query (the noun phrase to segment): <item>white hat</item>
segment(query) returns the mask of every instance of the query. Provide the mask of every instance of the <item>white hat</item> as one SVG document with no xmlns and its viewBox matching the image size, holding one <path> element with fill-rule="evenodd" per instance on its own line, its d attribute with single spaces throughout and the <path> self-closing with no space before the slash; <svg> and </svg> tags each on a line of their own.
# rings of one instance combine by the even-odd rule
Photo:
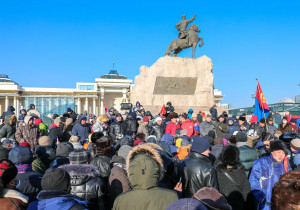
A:
<svg viewBox="0 0 300 210">
<path fill-rule="evenodd" d="M 160 121 L 158 120 L 162 121 L 162 118 L 161 117 L 157 117 L 155 120 L 155 122 Z"/>
</svg>

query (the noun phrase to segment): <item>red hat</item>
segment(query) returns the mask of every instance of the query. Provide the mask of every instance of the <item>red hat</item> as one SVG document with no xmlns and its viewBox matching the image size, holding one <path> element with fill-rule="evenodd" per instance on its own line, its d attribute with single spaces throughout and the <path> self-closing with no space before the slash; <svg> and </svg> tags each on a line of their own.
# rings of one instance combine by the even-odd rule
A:
<svg viewBox="0 0 300 210">
<path fill-rule="evenodd" d="M 143 122 L 149 122 L 149 118 L 146 116 L 143 117 Z"/>
<path fill-rule="evenodd" d="M 136 146 L 140 144 L 141 143 L 143 143 L 143 141 L 139 139 L 138 139 L 134 141 L 134 146 Z"/>
<path fill-rule="evenodd" d="M 35 125 L 40 125 L 38 124 L 42 123 L 42 119 L 35 119 L 34 122 Z"/>
<path fill-rule="evenodd" d="M 27 142 L 23 142 L 19 144 L 19 146 L 28 147 L 30 149 L 31 148 L 29 143 Z"/>
</svg>

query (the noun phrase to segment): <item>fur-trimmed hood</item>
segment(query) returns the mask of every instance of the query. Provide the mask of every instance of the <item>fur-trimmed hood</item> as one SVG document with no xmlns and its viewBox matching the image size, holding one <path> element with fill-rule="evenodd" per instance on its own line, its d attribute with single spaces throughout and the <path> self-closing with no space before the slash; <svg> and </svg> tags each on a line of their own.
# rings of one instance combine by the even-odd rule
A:
<svg viewBox="0 0 300 210">
<path fill-rule="evenodd" d="M 71 185 L 73 186 L 82 185 L 86 183 L 91 179 L 96 177 L 100 177 L 100 173 L 97 167 L 93 165 L 87 164 L 71 164 L 69 165 L 65 165 L 58 167 L 65 170 L 70 174 L 71 180 Z"/>
<path fill-rule="evenodd" d="M 9 123 L 11 126 L 15 125 L 15 124 L 17 121 L 16 115 L 12 114 L 14 115 L 6 115 L 4 121 Z"/>
<path fill-rule="evenodd" d="M 241 166 L 240 157 L 239 159 L 240 152 L 238 148 L 234 145 L 228 145 L 224 147 L 220 155 L 219 156 L 219 167 L 227 167 L 227 165 L 233 166 L 233 168 L 237 168 Z"/>
<path fill-rule="evenodd" d="M 25 203 L 28 203 L 29 198 L 21 193 L 15 190 L 10 189 L 6 188 L 3 191 L 3 197 L 6 198 L 13 198 L 18 199 Z"/>
<path fill-rule="evenodd" d="M 148 189 L 157 186 L 159 180 L 163 178 L 164 173 L 164 169 L 163 162 L 159 154 L 159 152 L 154 149 L 152 144 L 143 144 L 133 148 L 130 152 L 128 156 L 126 161 L 128 177 L 134 189 Z"/>
</svg>

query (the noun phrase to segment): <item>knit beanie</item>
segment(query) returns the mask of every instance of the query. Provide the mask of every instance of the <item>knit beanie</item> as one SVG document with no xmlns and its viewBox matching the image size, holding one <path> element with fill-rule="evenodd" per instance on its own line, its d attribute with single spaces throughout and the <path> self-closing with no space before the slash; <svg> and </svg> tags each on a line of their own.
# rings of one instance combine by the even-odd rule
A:
<svg viewBox="0 0 300 210">
<path fill-rule="evenodd" d="M 247 136 L 244 132 L 240 131 L 236 133 L 238 134 L 235 135 L 236 142 L 247 142 Z"/>
<path fill-rule="evenodd" d="M 38 124 L 42 123 L 42 119 L 38 118 L 39 119 L 35 119 L 34 122 L 35 125 L 40 125 Z"/>
<path fill-rule="evenodd" d="M 70 185 L 70 180 L 71 180 L 70 176 L 68 172 L 60 168 L 50 169 L 46 174 L 45 173 L 41 181 L 41 185 L 44 191 L 45 190 L 50 190 L 63 191 L 67 191 Z"/>
<path fill-rule="evenodd" d="M 56 152 L 56 156 L 59 157 L 69 157 L 70 152 L 74 150 L 73 145 L 71 143 L 67 142 L 61 142 L 61 143 L 57 145 Z"/>
<path fill-rule="evenodd" d="M 84 164 L 89 161 L 90 157 L 90 153 L 87 151 L 83 149 L 79 149 L 77 150 L 73 150 L 69 155 L 69 159 L 71 164 Z"/>
<path fill-rule="evenodd" d="M 49 136 L 43 136 L 39 138 L 38 142 L 40 146 L 50 146 L 53 142 L 54 141 L 50 139 Z"/>
<path fill-rule="evenodd" d="M 294 139 L 290 142 L 291 149 L 292 148 L 296 150 L 300 150 L 300 139 L 298 138 Z"/>
<path fill-rule="evenodd" d="M 132 147 L 127 145 L 124 145 L 123 147 L 122 145 L 118 152 L 118 156 L 120 156 L 124 158 L 126 160 L 129 153 L 132 149 Z"/>
<path fill-rule="evenodd" d="M 191 148 L 192 151 L 195 152 L 199 153 L 200 154 L 204 152 L 210 148 L 210 144 L 209 143 L 205 138 L 198 136 L 193 136 L 193 142 Z"/>
<path fill-rule="evenodd" d="M 149 122 L 149 118 L 146 116 L 143 117 L 143 122 Z"/>
</svg>

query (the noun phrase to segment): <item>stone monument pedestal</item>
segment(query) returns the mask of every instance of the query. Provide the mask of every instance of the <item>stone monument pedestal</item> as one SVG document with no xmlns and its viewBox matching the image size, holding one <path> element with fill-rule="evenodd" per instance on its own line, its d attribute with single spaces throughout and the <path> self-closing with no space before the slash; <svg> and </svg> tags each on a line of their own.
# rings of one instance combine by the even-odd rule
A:
<svg viewBox="0 0 300 210">
<path fill-rule="evenodd" d="M 144 106 L 145 110 L 149 110 L 154 115 L 159 113 L 163 105 L 170 101 L 175 108 L 175 112 L 179 113 L 182 112 L 187 112 L 190 107 L 197 113 L 201 110 L 207 112 L 214 102 L 214 77 L 212 72 L 213 66 L 211 59 L 204 55 L 196 59 L 164 56 L 158 59 L 151 67 L 141 66 L 140 69 L 140 75 L 135 76 L 135 83 L 134 88 L 131 92 L 130 101 L 134 106 L 137 100 Z"/>
</svg>

